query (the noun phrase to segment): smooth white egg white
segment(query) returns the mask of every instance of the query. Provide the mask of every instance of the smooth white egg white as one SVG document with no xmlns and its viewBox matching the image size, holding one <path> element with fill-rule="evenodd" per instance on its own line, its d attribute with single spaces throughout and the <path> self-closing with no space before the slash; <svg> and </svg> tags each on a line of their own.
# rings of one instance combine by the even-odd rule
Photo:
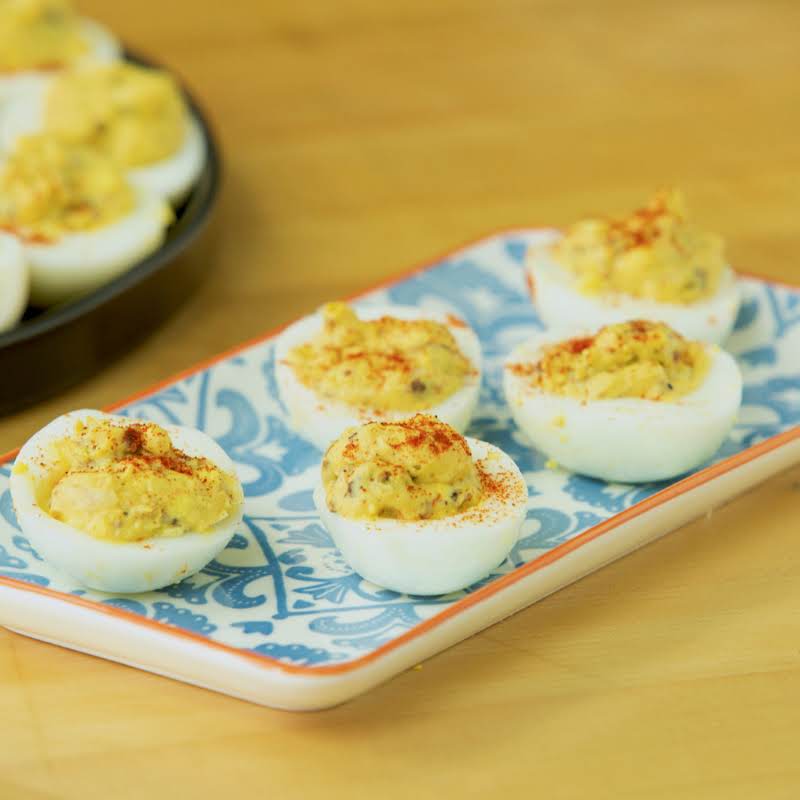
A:
<svg viewBox="0 0 800 800">
<path fill-rule="evenodd" d="M 23 242 L 25 257 L 30 267 L 31 283 L 30 299 L 32 304 L 44 307 L 69 300 L 87 293 L 118 276 L 155 250 L 163 243 L 172 214 L 165 200 L 159 196 L 141 189 L 137 189 L 134 209 L 125 216 L 104 227 L 85 231 L 65 234 L 56 240 L 44 243 Z"/>
<path fill-rule="evenodd" d="M 22 316 L 28 300 L 30 279 L 29 268 L 25 258 L 23 248 L 19 241 L 12 235 L 0 233 L 0 332 L 5 331 L 15 326 Z"/>
<path fill-rule="evenodd" d="M 323 450 L 347 428 L 372 420 L 395 421 L 413 416 L 413 412 L 403 411 L 397 412 L 355 407 L 321 397 L 298 380 L 293 369 L 286 361 L 290 351 L 295 347 L 310 340 L 322 330 L 322 313 L 317 312 L 291 325 L 280 336 L 275 347 L 275 373 L 281 400 L 289 412 L 292 425 L 296 430 Z M 474 331 L 454 315 L 407 306 L 380 305 L 357 308 L 359 319 L 368 320 L 389 316 L 411 320 L 432 320 L 447 325 L 463 354 L 471 363 L 475 373 L 467 377 L 462 388 L 440 403 L 423 411 L 428 414 L 434 415 L 460 432 L 467 428 L 476 405 L 480 388 L 482 363 L 480 344 Z"/>
<path fill-rule="evenodd" d="M 465 588 L 484 577 L 504 560 L 516 542 L 526 514 L 528 493 L 524 479 L 514 461 L 496 446 L 467 437 L 474 460 L 481 460 L 481 467 L 506 487 L 501 494 L 487 494 L 478 505 L 461 513 L 441 519 L 410 521 L 394 519 L 363 520 L 346 518 L 328 508 L 323 486 L 318 484 L 314 496 L 316 507 L 322 521 L 345 559 L 358 574 L 381 587 L 412 595 L 439 595 Z"/>
<path fill-rule="evenodd" d="M 176 204 L 186 197 L 204 167 L 207 155 L 206 141 L 199 124 L 195 118 L 187 113 L 186 120 L 186 132 L 183 143 L 174 154 L 156 162 L 127 170 L 125 175 L 131 183 L 145 191 L 159 195 Z M 9 94 L 5 103 L 0 108 L 0 149 L 10 153 L 20 137 L 43 132 L 45 128 L 45 110 L 47 94 L 53 79 L 47 77 L 35 76 L 20 82 L 19 86 Z"/>
<path fill-rule="evenodd" d="M 629 398 L 606 399 L 583 402 L 574 398 L 544 392 L 530 385 L 530 380 L 511 371 L 508 365 L 538 362 L 544 346 L 568 338 L 571 334 L 551 332 L 534 337 L 515 348 L 506 359 L 503 378 L 506 399 L 516 423 L 537 449 L 568 470 L 609 481 L 634 483 L 664 480 L 687 472 L 711 458 L 721 445 L 733 425 L 741 403 L 742 377 L 735 359 L 715 345 L 705 345 L 711 360 L 708 374 L 698 388 L 691 393 L 669 402 Z"/>
<path fill-rule="evenodd" d="M 530 248 L 526 265 L 532 286 L 533 299 L 538 313 L 547 327 L 571 330 L 593 328 L 634 319 L 645 319 L 664 322 L 689 339 L 719 344 L 727 338 L 733 327 L 741 300 L 741 292 L 734 273 L 730 268 L 726 268 L 717 291 L 712 297 L 690 304 L 662 303 L 621 294 L 607 295 L 585 295 L 577 289 L 574 276 L 561 266 L 551 257 L 549 244 Z"/>
<path fill-rule="evenodd" d="M 82 18 L 80 22 L 83 36 L 88 45 L 87 51 L 75 64 L 80 65 L 93 62 L 107 63 L 120 58 L 122 54 L 120 43 L 107 27 L 91 19 Z M 22 87 L 31 77 L 46 76 L 54 74 L 55 70 L 27 70 L 6 74 L 0 73 L 0 101 L 5 101 L 10 93 Z"/>
<path fill-rule="evenodd" d="M 44 103 L 47 90 L 54 78 L 45 74 L 31 73 L 19 78 L 7 92 L 4 101 L 0 106 L 0 150 L 6 153 L 11 151 L 20 137 L 41 132 L 44 127 Z"/>
<path fill-rule="evenodd" d="M 135 421 L 93 410 L 78 410 L 58 417 L 28 440 L 17 457 L 10 479 L 10 491 L 18 522 L 23 532 L 38 553 L 56 568 L 91 588 L 108 593 L 136 593 L 154 590 L 179 581 L 199 571 L 226 547 L 242 520 L 243 503 L 227 518 L 206 533 L 190 533 L 174 538 L 154 537 L 136 542 L 115 543 L 95 538 L 49 516 L 35 501 L 35 487 L 47 470 L 43 456 L 49 443 L 70 434 L 78 420 L 90 418 L 108 418 L 122 423 Z M 189 454 L 207 458 L 224 471 L 235 475 L 235 468 L 227 454 L 207 435 L 195 429 L 170 425 L 164 425 L 175 447 Z"/>
</svg>

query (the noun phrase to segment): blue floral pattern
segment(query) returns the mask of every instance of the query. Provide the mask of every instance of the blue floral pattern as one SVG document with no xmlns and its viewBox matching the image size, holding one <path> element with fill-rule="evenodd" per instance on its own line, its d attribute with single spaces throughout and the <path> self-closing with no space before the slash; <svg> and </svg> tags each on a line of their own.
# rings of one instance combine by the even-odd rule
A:
<svg viewBox="0 0 800 800">
<path fill-rule="evenodd" d="M 317 477 L 320 452 L 289 426 L 275 387 L 273 342 L 267 340 L 129 405 L 120 412 L 156 422 L 184 424 L 204 429 L 224 447 L 236 464 L 246 491 L 246 516 L 227 549 L 198 574 L 158 592 L 132 597 L 112 597 L 83 589 L 45 564 L 18 530 L 7 487 L 9 466 L 0 467 L 0 574 L 44 586 L 192 632 L 215 641 L 291 663 L 310 666 L 356 659 L 411 629 L 460 598 L 653 494 L 667 484 L 636 486 L 610 484 L 548 468 L 542 455 L 532 450 L 511 419 L 501 393 L 500 366 L 504 353 L 542 325 L 529 302 L 522 266 L 525 249 L 542 231 L 494 236 L 425 271 L 363 298 L 360 302 L 398 303 L 450 309 L 467 319 L 481 336 L 486 362 L 480 403 L 469 433 L 500 446 L 520 465 L 531 490 L 530 506 L 522 534 L 506 562 L 491 575 L 463 592 L 436 598 L 409 597 L 376 587 L 351 571 L 314 512 L 312 492 Z M 716 457 L 716 461 L 800 424 L 800 292 L 754 280 L 743 280 L 745 297 L 728 347 L 738 358 L 745 378 L 744 402 L 738 423 Z"/>
</svg>

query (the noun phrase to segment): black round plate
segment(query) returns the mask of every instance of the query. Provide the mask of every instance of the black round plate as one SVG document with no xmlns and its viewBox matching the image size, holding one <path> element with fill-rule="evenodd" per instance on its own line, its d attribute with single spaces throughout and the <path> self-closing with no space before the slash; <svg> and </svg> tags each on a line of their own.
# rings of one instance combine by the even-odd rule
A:
<svg viewBox="0 0 800 800">
<path fill-rule="evenodd" d="M 206 223 L 217 196 L 221 170 L 220 154 L 207 120 L 189 93 L 183 89 L 189 107 L 199 124 L 206 142 L 207 157 L 205 167 L 186 200 L 176 210 L 176 218 L 160 248 L 118 277 L 89 294 L 69 303 L 26 317 L 17 327 L 0 335 L 0 415 L 18 410 L 63 390 L 97 371 L 134 344 L 159 323 L 186 297 L 202 275 L 199 259 L 176 259 L 196 238 Z M 152 63 L 132 54 L 125 54 L 129 60 L 146 65 Z"/>
</svg>

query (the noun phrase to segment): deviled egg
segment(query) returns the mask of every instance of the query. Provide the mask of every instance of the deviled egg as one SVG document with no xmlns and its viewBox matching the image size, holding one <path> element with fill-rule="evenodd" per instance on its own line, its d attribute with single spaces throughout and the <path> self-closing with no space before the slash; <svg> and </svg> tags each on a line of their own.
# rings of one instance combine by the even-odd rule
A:
<svg viewBox="0 0 800 800">
<path fill-rule="evenodd" d="M 65 71 L 53 77 L 43 77 L 26 82 L 24 91 L 16 92 L 7 100 L 0 115 L 0 147 L 10 151 L 21 136 L 46 132 L 70 144 L 91 146 L 115 162 L 133 184 L 177 202 L 184 197 L 198 177 L 205 163 L 206 153 L 205 139 L 195 118 L 190 114 L 176 81 L 165 71 L 119 61 L 109 64 L 97 64 Z"/>
<path fill-rule="evenodd" d="M 5 331 L 15 326 L 22 316 L 28 300 L 29 288 L 29 271 L 22 246 L 15 237 L 5 233 L 0 233 L 0 332 Z"/>
<path fill-rule="evenodd" d="M 527 486 L 518 468 L 506 454 L 488 443 L 466 438 L 434 417 L 420 414 L 401 422 L 372 422 L 346 431 L 329 447 L 322 462 L 321 483 L 313 495 L 320 518 L 347 562 L 363 577 L 384 588 L 415 595 L 437 595 L 459 590 L 478 581 L 502 563 L 517 540 L 527 509 Z"/>
<path fill-rule="evenodd" d="M 38 306 L 48 306 L 86 293 L 121 273 L 161 245 L 173 214 L 164 199 L 151 192 L 131 186 L 115 165 L 103 155 L 88 147 L 67 144 L 47 134 L 20 138 L 15 149 L 0 166 L 0 229 L 13 234 L 20 240 L 31 277 L 30 302 Z"/>
<path fill-rule="evenodd" d="M 663 323 L 636 320 L 609 325 L 591 334 L 568 338 L 553 331 L 538 335 L 514 349 L 504 364 L 504 390 L 515 422 L 539 450 L 569 470 L 610 481 L 637 483 L 663 480 L 687 472 L 714 456 L 733 425 L 741 402 L 742 378 L 735 360 L 717 346 L 685 339 Z"/>
<path fill-rule="evenodd" d="M 402 419 L 421 411 L 434 414 L 461 432 L 468 426 L 478 398 L 481 376 L 481 351 L 477 336 L 465 322 L 454 315 L 401 306 L 369 306 L 356 312 L 344 303 L 329 303 L 315 314 L 300 320 L 285 330 L 276 344 L 276 377 L 282 401 L 290 413 L 294 427 L 323 450 L 348 427 L 374 419 L 389 421 Z"/>
<path fill-rule="evenodd" d="M 22 86 L 31 76 L 50 74 L 74 65 L 96 61 L 107 62 L 120 58 L 120 47 L 116 39 L 103 25 L 78 15 L 67 0 L 4 0 L 0 5 L 0 98 Z"/>
<path fill-rule="evenodd" d="M 83 409 L 63 415 L 35 434 L 21 449 L 10 477 L 10 489 L 16 516 L 23 533 L 40 555 L 57 568 L 90 588 L 113 593 L 145 592 L 171 584 L 199 571 L 228 544 L 242 518 L 243 493 L 233 465 L 224 451 L 207 435 L 191 428 L 159 425 Z"/>
<path fill-rule="evenodd" d="M 722 343 L 731 332 L 740 305 L 740 290 L 733 272 L 725 261 L 722 238 L 701 230 L 689 220 L 681 193 L 673 190 L 659 193 L 644 207 L 621 219 L 592 219 L 579 222 L 550 244 L 532 247 L 527 254 L 527 266 L 534 302 L 545 325 L 563 330 L 592 328 L 633 319 L 650 319 L 665 322 L 686 337 L 714 343 Z"/>
</svg>

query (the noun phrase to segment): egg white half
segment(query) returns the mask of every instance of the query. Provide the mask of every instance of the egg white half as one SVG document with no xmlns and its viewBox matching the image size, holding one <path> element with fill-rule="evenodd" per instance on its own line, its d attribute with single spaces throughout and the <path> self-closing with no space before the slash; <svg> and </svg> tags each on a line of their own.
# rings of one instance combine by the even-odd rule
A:
<svg viewBox="0 0 800 800">
<path fill-rule="evenodd" d="M 5 331 L 15 326 L 22 316 L 28 300 L 30 279 L 29 270 L 22 245 L 15 237 L 9 234 L 0 233 L 0 332 Z"/>
<path fill-rule="evenodd" d="M 127 170 L 126 175 L 130 182 L 141 189 L 164 197 L 174 204 L 179 203 L 187 194 L 198 178 L 205 164 L 207 151 L 205 138 L 197 120 L 187 113 L 186 122 L 186 133 L 182 144 L 174 154 L 156 162 Z M 9 152 L 13 150 L 18 139 L 23 136 L 40 133 L 45 130 L 45 117 L 46 97 L 54 78 L 35 76 L 21 81 L 16 89 L 10 93 L 0 110 L 0 149 Z"/>
<path fill-rule="evenodd" d="M 275 369 L 277 383 L 282 402 L 289 411 L 292 425 L 297 431 L 323 450 L 347 428 L 372 420 L 395 421 L 411 417 L 416 412 L 404 411 L 381 411 L 365 408 L 359 408 L 321 397 L 298 380 L 293 369 L 286 362 L 289 352 L 295 347 L 310 340 L 321 331 L 323 323 L 321 313 L 317 312 L 289 326 L 277 340 L 275 352 Z M 463 354 L 472 364 L 475 374 L 466 377 L 464 385 L 456 392 L 442 402 L 423 411 L 428 414 L 434 415 L 460 432 L 467 428 L 478 400 L 481 378 L 481 350 L 477 335 L 465 323 L 455 324 L 449 314 L 406 306 L 379 305 L 357 308 L 358 319 L 369 320 L 387 316 L 410 320 L 433 320 L 447 326 Z"/>
<path fill-rule="evenodd" d="M 531 386 L 528 378 L 516 375 L 509 369 L 509 364 L 534 363 L 540 360 L 544 346 L 570 337 L 564 331 L 540 334 L 516 347 L 505 360 L 503 380 L 506 399 L 516 423 L 538 449 L 566 469 L 608 481 L 634 483 L 664 480 L 685 473 L 711 458 L 721 445 L 733 425 L 741 403 L 742 377 L 734 358 L 715 345 L 705 345 L 711 363 L 705 379 L 693 392 L 669 402 L 630 398 L 607 399 L 586 401 L 545 392 Z"/>
<path fill-rule="evenodd" d="M 546 326 L 566 330 L 593 328 L 634 319 L 644 319 L 664 322 L 687 338 L 711 343 L 720 344 L 728 337 L 734 325 L 741 299 L 740 289 L 733 270 L 726 268 L 716 293 L 712 297 L 689 304 L 663 303 L 622 294 L 586 295 L 577 289 L 575 277 L 552 258 L 549 244 L 532 248 L 528 251 L 526 268 L 531 279 L 533 299 L 536 309 Z"/>
<path fill-rule="evenodd" d="M 134 208 L 130 213 L 104 227 L 85 231 L 65 234 L 50 243 L 23 242 L 25 257 L 30 267 L 31 281 L 30 301 L 34 305 L 44 307 L 69 300 L 87 293 L 121 274 L 155 250 L 163 243 L 171 215 L 165 199 L 137 188 Z"/>
<path fill-rule="evenodd" d="M 109 593 L 136 593 L 154 590 L 179 581 L 199 571 L 226 547 L 242 520 L 243 503 L 227 518 L 206 533 L 190 533 L 174 538 L 153 537 L 142 541 L 117 543 L 97 539 L 49 516 L 35 501 L 35 487 L 47 470 L 41 458 L 50 442 L 71 434 L 77 421 L 89 418 L 108 418 L 122 423 L 135 421 L 93 410 L 78 410 L 58 417 L 28 440 L 17 457 L 10 479 L 10 491 L 18 522 L 24 534 L 39 554 L 55 567 L 90 588 Z M 235 468 L 227 454 L 207 435 L 195 429 L 170 425 L 164 425 L 175 447 L 189 454 L 207 458 L 225 472 L 235 474 Z M 18 471 L 19 465 L 25 465 L 26 471 Z"/>
<path fill-rule="evenodd" d="M 74 65 L 80 65 L 93 62 L 107 63 L 120 58 L 122 53 L 119 42 L 109 29 L 94 20 L 82 18 L 80 23 L 83 35 L 88 45 L 88 50 Z M 25 84 L 32 77 L 53 75 L 55 70 L 25 70 L 8 74 L 0 73 L 0 101 L 4 101 L 10 92 L 14 92 Z"/>
<path fill-rule="evenodd" d="M 524 479 L 513 460 L 497 447 L 482 441 L 466 438 L 473 456 L 489 474 L 503 481 L 508 490 L 503 498 L 489 494 L 476 506 L 458 514 L 441 519 L 410 521 L 394 519 L 363 520 L 346 518 L 328 508 L 323 486 L 319 484 L 314 493 L 315 504 L 322 521 L 345 559 L 358 574 L 381 587 L 412 595 L 436 595 L 449 593 L 469 586 L 487 575 L 504 560 L 516 542 L 527 511 L 528 492 Z"/>
</svg>

